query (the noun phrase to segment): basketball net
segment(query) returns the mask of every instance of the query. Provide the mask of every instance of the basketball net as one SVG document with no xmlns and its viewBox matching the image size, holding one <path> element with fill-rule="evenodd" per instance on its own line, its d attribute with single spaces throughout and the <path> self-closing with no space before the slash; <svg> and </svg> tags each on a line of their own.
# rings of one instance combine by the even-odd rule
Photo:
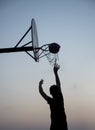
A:
<svg viewBox="0 0 95 130">
<path fill-rule="evenodd" d="M 48 60 L 50 65 L 53 66 L 57 65 L 59 63 L 57 63 L 59 59 L 58 56 L 57 52 L 56 54 L 48 53 L 47 55 L 46 53 L 47 60 Z"/>
</svg>

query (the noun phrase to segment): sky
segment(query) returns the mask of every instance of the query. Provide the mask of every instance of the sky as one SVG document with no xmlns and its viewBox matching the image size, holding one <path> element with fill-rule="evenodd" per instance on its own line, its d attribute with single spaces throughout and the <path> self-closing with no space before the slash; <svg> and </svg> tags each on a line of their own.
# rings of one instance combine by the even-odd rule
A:
<svg viewBox="0 0 95 130">
<path fill-rule="evenodd" d="M 34 18 L 36 22 L 38 34 L 39 42 L 39 46 L 53 42 L 57 42 L 61 47 L 59 53 L 58 52 L 59 57 L 58 64 L 60 65 L 59 76 L 61 81 L 61 85 L 65 103 L 65 107 L 67 118 L 69 130 L 95 130 L 95 67 L 95 37 L 94 39 L 95 31 L 95 0 L 0 0 L 0 48 L 6 48 L 15 46 L 19 40 L 31 25 L 31 19 Z M 50 65 L 45 57 L 39 60 L 39 63 L 37 63 L 30 57 L 24 52 L 18 53 L 0 54 L 0 129 L 8 130 L 14 129 L 19 130 L 23 129 L 40 130 L 49 130 L 50 124 L 50 113 L 48 104 L 46 103 L 40 95 L 38 90 L 38 86 L 40 79 L 44 79 L 43 87 L 46 93 L 49 95 L 49 86 L 55 83 L 53 72 L 53 67 Z M 31 38 L 30 34 L 27 35 L 22 43 L 22 44 L 30 40 Z"/>
</svg>

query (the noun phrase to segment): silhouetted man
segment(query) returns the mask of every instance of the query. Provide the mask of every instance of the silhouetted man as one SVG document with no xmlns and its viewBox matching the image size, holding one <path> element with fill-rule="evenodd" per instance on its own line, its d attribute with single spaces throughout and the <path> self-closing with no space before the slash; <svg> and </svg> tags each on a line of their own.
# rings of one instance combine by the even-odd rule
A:
<svg viewBox="0 0 95 130">
<path fill-rule="evenodd" d="M 61 86 L 58 74 L 59 66 L 57 65 L 55 65 L 53 69 L 55 77 L 56 83 L 56 85 L 52 85 L 50 88 L 50 95 L 51 93 L 52 97 L 47 96 L 45 92 L 44 92 L 42 87 L 43 81 L 42 79 L 39 83 L 39 91 L 43 98 L 46 100 L 50 107 L 51 113 L 51 123 L 50 130 L 68 130 L 67 125 L 66 116 L 64 107 L 64 103 L 63 96 L 61 90 Z"/>
</svg>

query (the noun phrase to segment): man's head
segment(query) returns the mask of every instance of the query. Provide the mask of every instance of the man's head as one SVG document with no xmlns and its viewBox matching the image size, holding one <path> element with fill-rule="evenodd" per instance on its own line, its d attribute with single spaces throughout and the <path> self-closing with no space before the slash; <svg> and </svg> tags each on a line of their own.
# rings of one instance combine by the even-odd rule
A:
<svg viewBox="0 0 95 130">
<path fill-rule="evenodd" d="M 50 94 L 54 97 L 58 95 L 59 90 L 57 85 L 52 85 L 50 88 Z"/>
</svg>

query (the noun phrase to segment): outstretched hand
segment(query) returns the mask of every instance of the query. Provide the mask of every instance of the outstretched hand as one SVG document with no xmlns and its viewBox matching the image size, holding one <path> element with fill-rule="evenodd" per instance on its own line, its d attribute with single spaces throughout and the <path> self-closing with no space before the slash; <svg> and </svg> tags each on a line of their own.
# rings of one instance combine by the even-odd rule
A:
<svg viewBox="0 0 95 130">
<path fill-rule="evenodd" d="M 39 85 L 42 85 L 44 80 L 42 78 L 39 83 Z"/>
<path fill-rule="evenodd" d="M 55 64 L 53 70 L 55 71 L 53 72 L 57 72 L 60 68 L 60 65 L 56 64 Z"/>
</svg>

